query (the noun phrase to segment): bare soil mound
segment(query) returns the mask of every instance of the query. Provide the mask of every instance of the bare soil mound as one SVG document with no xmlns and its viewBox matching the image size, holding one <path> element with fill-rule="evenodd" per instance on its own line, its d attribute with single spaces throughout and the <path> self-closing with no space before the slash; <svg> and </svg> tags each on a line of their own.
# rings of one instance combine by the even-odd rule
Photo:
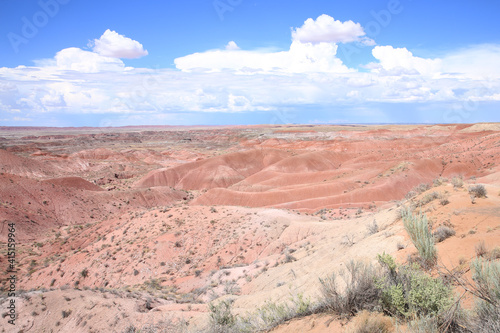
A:
<svg viewBox="0 0 500 333">
<path fill-rule="evenodd" d="M 477 178 L 495 174 L 500 166 L 496 165 L 494 159 L 500 152 L 500 148 L 497 143 L 500 137 L 499 133 L 483 132 L 475 132 L 456 136 L 454 131 L 433 131 L 430 136 L 425 127 L 402 131 L 389 131 L 385 130 L 362 132 L 345 139 L 320 142 L 323 150 L 311 152 L 303 151 L 304 141 L 298 142 L 299 148 L 294 150 L 294 141 L 273 141 L 274 149 L 293 150 L 293 155 L 285 158 L 243 179 L 235 177 L 232 184 L 224 184 L 204 188 L 209 190 L 194 200 L 192 204 L 241 205 L 255 207 L 273 207 L 299 209 L 313 211 L 323 208 L 333 208 L 348 204 L 362 207 L 402 199 L 413 188 L 423 183 L 428 184 L 441 177 Z M 214 177 L 217 173 L 206 169 L 207 178 Z M 358 134 L 362 137 L 374 135 L 370 140 L 358 140 Z M 319 149 L 311 141 L 309 148 Z M 266 140 L 257 146 L 262 144 L 269 145 L 270 141 Z"/>
<path fill-rule="evenodd" d="M 0 172 L 8 173 L 22 176 L 41 177 L 45 177 L 49 175 L 55 175 L 57 172 L 52 165 L 28 158 L 23 157 L 7 151 L 0 148 Z"/>
<path fill-rule="evenodd" d="M 85 190 L 92 191 L 103 191 L 105 190 L 98 186 L 79 177 L 65 177 L 61 178 L 56 178 L 43 181 L 45 182 L 64 187 L 68 187 Z"/>
<path fill-rule="evenodd" d="M 254 149 L 242 152 L 231 153 L 195 162 L 185 164 L 172 168 L 164 170 L 156 170 L 149 173 L 135 184 L 137 188 L 160 186 L 168 186 L 191 190 L 209 189 L 219 187 L 227 187 L 238 182 L 270 165 L 275 163 L 289 155 L 288 153 L 278 150 L 264 149 Z"/>
<path fill-rule="evenodd" d="M 5 224 L 11 222 L 17 222 L 17 232 L 16 237 L 20 240 L 36 239 L 52 228 L 65 225 L 80 225 L 105 219 L 125 208 L 130 209 L 147 208 L 170 204 L 185 197 L 185 193 L 167 188 L 160 188 L 152 190 L 139 189 L 123 192 L 96 191 L 96 186 L 83 180 L 76 181 L 65 179 L 61 181 L 52 182 L 39 181 L 5 173 L 0 175 L 0 198 L 2 198 L 0 209 L 0 220 L 4 225 L 0 232 L 1 237 L 5 237 L 7 231 Z M 88 190 L 84 187 L 93 187 Z"/>
</svg>

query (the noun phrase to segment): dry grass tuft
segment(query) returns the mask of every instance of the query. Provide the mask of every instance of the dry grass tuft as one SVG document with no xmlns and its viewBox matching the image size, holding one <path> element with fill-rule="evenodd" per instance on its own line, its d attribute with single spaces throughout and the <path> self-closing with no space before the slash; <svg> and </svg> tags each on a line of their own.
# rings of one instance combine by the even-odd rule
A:
<svg viewBox="0 0 500 333">
<path fill-rule="evenodd" d="M 390 317 L 384 316 L 383 314 L 366 311 L 362 311 L 355 317 L 347 330 L 347 333 L 385 333 L 394 332 L 394 326 L 392 321 Z"/>
<path fill-rule="evenodd" d="M 443 241 L 448 238 L 455 235 L 456 234 L 454 230 L 452 228 L 442 225 L 444 226 L 439 226 L 434 232 L 433 234 L 435 239 L 438 243 Z"/>
<path fill-rule="evenodd" d="M 477 257 L 484 257 L 488 252 L 488 251 L 485 244 L 483 240 L 480 241 L 480 242 L 475 245 L 475 252 Z"/>
</svg>

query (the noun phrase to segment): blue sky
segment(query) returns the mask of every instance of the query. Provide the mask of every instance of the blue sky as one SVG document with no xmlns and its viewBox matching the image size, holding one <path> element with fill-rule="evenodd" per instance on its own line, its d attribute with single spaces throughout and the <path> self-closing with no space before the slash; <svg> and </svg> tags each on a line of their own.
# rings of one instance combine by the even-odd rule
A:
<svg viewBox="0 0 500 333">
<path fill-rule="evenodd" d="M 499 1 L 428 1 L 408 0 L 370 1 L 277 0 L 137 1 L 107 1 L 47 0 L 33 1 L 1 0 L 0 5 L 0 125 L 40 126 L 112 126 L 142 124 L 186 125 L 201 124 L 312 123 L 431 123 L 499 121 L 500 89 L 500 25 L 497 18 L 500 10 Z"/>
</svg>

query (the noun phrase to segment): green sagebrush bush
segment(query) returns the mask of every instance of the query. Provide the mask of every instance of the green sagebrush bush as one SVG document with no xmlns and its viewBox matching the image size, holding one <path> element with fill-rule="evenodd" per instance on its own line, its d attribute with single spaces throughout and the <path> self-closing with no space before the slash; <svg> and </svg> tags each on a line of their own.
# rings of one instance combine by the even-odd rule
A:
<svg viewBox="0 0 500 333">
<path fill-rule="evenodd" d="M 384 268 L 386 272 L 378 278 L 376 283 L 381 292 L 381 296 L 380 300 L 384 311 L 394 316 L 409 318 L 425 316 L 429 315 L 438 316 L 445 312 L 453 303 L 453 295 L 451 286 L 446 284 L 441 278 L 434 278 L 426 274 L 416 265 L 408 265 L 398 266 L 393 257 L 387 254 L 378 255 L 379 262 Z"/>
<path fill-rule="evenodd" d="M 412 242 L 418 250 L 422 263 L 426 267 L 432 267 L 437 262 L 437 252 L 434 239 L 429 227 L 427 216 L 421 212 L 415 215 L 410 208 L 408 208 L 402 211 L 403 224 Z"/>
<path fill-rule="evenodd" d="M 471 263 L 471 267 L 473 271 L 473 278 L 475 285 L 475 292 L 478 299 L 475 306 L 475 310 L 476 316 L 474 326 L 477 331 L 487 333 L 500 332 L 500 262 L 496 261 L 489 262 L 481 258 L 476 258 Z"/>
</svg>

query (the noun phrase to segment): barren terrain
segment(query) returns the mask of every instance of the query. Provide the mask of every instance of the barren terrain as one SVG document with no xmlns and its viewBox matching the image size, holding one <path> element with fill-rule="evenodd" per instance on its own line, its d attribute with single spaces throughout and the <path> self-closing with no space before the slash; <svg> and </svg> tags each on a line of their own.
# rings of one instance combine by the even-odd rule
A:
<svg viewBox="0 0 500 333">
<path fill-rule="evenodd" d="M 0 309 L 6 323 L 7 255 L 8 223 L 16 224 L 17 258 L 17 326 L 0 324 L 4 332 L 124 332 L 131 327 L 145 330 L 152 325 L 167 326 L 182 321 L 187 331 L 203 331 L 209 320 L 209 302 L 232 299 L 236 313 L 243 315 L 269 302 L 285 302 L 299 296 L 316 300 L 320 294 L 320 279 L 340 269 L 351 259 L 373 262 L 379 253 L 391 253 L 402 263 L 416 251 L 404 230 L 400 215 L 401 205 L 413 205 L 426 213 L 434 230 L 440 226 L 452 227 L 456 234 L 437 244 L 439 264 L 451 269 L 468 263 L 475 255 L 475 249 L 481 241 L 489 251 L 498 246 L 500 238 L 500 124 L 476 124 L 472 125 L 437 125 L 315 126 L 294 125 L 219 127 L 23 128 L 0 127 L 0 274 L 3 292 Z M 287 322 L 276 328 L 274 332 L 343 332 L 350 324 L 332 314 L 316 314 Z M 486 186 L 488 196 L 472 201 L 467 188 L 478 183 Z"/>
</svg>

